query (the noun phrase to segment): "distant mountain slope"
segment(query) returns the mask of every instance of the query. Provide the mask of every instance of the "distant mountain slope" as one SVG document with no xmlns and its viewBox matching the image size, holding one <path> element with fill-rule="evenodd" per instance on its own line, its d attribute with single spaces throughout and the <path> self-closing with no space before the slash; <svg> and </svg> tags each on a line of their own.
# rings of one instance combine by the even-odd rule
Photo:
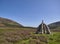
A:
<svg viewBox="0 0 60 44">
<path fill-rule="evenodd" d="M 12 20 L 5 18 L 0 17 L 0 27 L 24 27 L 22 25 Z"/>
<path fill-rule="evenodd" d="M 60 27 L 60 21 L 56 22 L 55 22 L 48 25 L 51 29 L 55 29 Z"/>
</svg>

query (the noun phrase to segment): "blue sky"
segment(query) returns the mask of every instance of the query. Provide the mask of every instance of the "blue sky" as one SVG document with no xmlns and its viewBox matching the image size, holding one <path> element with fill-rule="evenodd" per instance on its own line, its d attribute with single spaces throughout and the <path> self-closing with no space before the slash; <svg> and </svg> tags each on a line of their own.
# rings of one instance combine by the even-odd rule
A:
<svg viewBox="0 0 60 44">
<path fill-rule="evenodd" d="M 0 17 L 7 18 L 15 21 L 25 26 L 31 26 L 36 27 L 41 23 L 42 19 L 43 19 L 46 24 L 52 23 L 53 22 L 60 21 L 60 0 L 0 0 Z"/>
</svg>

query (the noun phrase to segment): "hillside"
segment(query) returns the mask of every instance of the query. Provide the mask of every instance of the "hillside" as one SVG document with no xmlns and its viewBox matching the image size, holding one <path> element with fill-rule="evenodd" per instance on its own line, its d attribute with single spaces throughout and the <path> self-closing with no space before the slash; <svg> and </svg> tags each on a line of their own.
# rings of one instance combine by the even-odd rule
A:
<svg viewBox="0 0 60 44">
<path fill-rule="evenodd" d="M 54 29 L 60 27 L 60 21 L 56 22 L 55 22 L 48 25 L 51 29 Z"/>
<path fill-rule="evenodd" d="M 55 22 L 48 25 L 50 27 L 51 31 L 58 32 L 60 32 L 60 21 L 56 22 Z"/>
<path fill-rule="evenodd" d="M 11 20 L 10 19 L 2 18 L 0 17 L 0 27 L 2 27 L 2 28 L 0 28 L 0 44 L 60 44 L 60 39 L 59 38 L 60 38 L 60 32 L 58 32 L 56 31 L 56 32 L 53 32 L 49 36 L 48 34 L 35 34 L 36 31 L 36 28 L 35 27 L 23 27 L 22 25 L 16 22 Z M 59 27 L 60 27 L 60 22 L 54 22 L 54 23 L 49 24 L 50 27 L 53 31 L 55 29 L 57 30 L 57 29 L 60 29 Z M 3 27 L 8 27 L 8 28 L 3 28 Z M 12 28 L 12 27 L 14 27 Z M 53 27 L 55 27 L 53 28 Z M 20 27 L 20 28 L 19 27 Z M 59 30 L 58 30 L 59 31 Z"/>
<path fill-rule="evenodd" d="M 0 27 L 22 27 L 22 25 L 12 20 L 0 17 Z"/>
</svg>

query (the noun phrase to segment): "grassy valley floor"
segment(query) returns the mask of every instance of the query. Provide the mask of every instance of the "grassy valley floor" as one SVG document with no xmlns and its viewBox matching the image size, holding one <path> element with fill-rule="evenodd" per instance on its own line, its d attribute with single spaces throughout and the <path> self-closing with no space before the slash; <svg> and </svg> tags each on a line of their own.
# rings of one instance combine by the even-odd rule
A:
<svg viewBox="0 0 60 44">
<path fill-rule="evenodd" d="M 60 32 L 52 32 L 50 35 L 46 34 L 35 34 L 36 29 L 30 28 L 1 28 L 0 31 L 0 44 L 60 44 Z"/>
</svg>

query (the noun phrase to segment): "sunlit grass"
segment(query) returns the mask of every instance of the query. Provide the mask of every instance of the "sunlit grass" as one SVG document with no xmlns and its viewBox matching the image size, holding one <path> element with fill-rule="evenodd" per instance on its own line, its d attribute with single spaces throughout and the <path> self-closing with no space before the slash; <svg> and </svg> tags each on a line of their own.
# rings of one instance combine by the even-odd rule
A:
<svg viewBox="0 0 60 44">
<path fill-rule="evenodd" d="M 35 29 L 25 28 L 12 28 L 8 29 L 0 29 L 0 44 L 60 44 L 60 32 L 53 32 L 50 34 L 35 34 L 36 29 L 35 31 Z"/>
</svg>

